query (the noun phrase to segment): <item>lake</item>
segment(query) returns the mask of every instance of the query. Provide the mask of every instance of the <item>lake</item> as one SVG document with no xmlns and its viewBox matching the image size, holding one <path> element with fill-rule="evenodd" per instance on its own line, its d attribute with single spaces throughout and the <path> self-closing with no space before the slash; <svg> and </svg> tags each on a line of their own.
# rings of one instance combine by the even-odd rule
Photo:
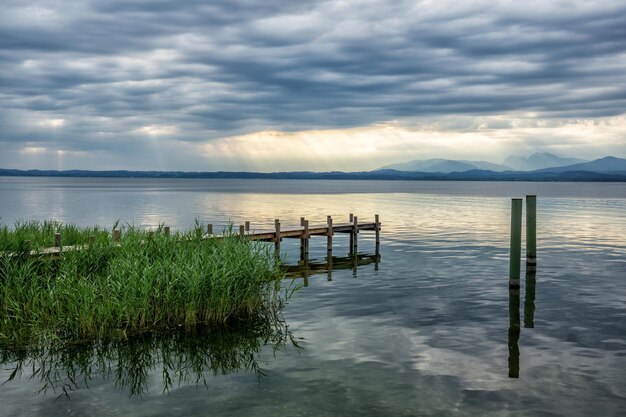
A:
<svg viewBox="0 0 626 417">
<path fill-rule="evenodd" d="M 190 341 L 181 336 L 166 340 L 142 340 L 143 344 L 99 347 L 109 373 L 80 374 L 66 397 L 62 383 L 44 391 L 38 360 L 28 361 L 15 378 L 0 386 L 1 416 L 95 416 L 200 415 L 259 416 L 267 415 L 340 416 L 619 416 L 626 415 L 626 206 L 626 183 L 432 182 L 165 179 L 0 178 L 0 222 L 11 225 L 17 219 L 53 219 L 84 225 L 111 226 L 117 221 L 151 228 L 163 223 L 180 230 L 191 228 L 196 220 L 219 227 L 251 221 L 252 228 L 271 228 L 278 217 L 283 227 L 298 225 L 302 215 L 312 224 L 325 223 L 328 214 L 337 222 L 346 221 L 350 212 L 367 222 L 379 213 L 382 223 L 380 264 L 369 263 L 308 276 L 307 285 L 294 293 L 283 312 L 284 324 L 299 347 L 260 332 L 233 330 L 233 334 L 201 335 Z M 536 275 L 522 276 L 520 293 L 510 293 L 508 286 L 508 259 L 511 198 L 528 194 L 538 195 L 538 265 Z M 200 369 L 202 378 L 165 375 L 172 356 L 193 371 Z M 326 254 L 326 238 L 311 238 L 310 257 L 322 262 Z M 364 256 L 374 252 L 374 232 L 361 232 L 358 249 Z M 294 264 L 299 257 L 297 240 L 285 240 L 282 248 L 287 261 Z M 348 254 L 348 235 L 335 236 L 334 256 Z M 0 370 L 0 381 L 8 381 L 17 364 L 14 360 L 4 360 Z M 207 354 L 215 367 L 193 368 Z M 47 379 L 67 378 L 67 369 L 59 369 Z M 139 389 L 128 382 L 141 377 Z"/>
</svg>

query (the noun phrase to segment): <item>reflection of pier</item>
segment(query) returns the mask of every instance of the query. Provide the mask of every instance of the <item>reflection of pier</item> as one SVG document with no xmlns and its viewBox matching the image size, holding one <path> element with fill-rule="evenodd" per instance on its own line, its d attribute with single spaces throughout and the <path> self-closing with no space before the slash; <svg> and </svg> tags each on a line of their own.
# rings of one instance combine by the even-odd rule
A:
<svg viewBox="0 0 626 417">
<path fill-rule="evenodd" d="M 285 265 L 286 278 L 296 278 L 301 277 L 304 281 L 304 286 L 308 286 L 308 276 L 318 274 L 327 274 L 327 279 L 332 281 L 332 274 L 334 270 L 344 270 L 351 269 L 356 277 L 357 267 L 374 264 L 374 268 L 377 272 L 380 261 L 380 254 L 354 254 L 343 257 L 331 257 L 326 259 L 326 262 L 318 261 L 301 260 L 297 265 Z"/>
</svg>

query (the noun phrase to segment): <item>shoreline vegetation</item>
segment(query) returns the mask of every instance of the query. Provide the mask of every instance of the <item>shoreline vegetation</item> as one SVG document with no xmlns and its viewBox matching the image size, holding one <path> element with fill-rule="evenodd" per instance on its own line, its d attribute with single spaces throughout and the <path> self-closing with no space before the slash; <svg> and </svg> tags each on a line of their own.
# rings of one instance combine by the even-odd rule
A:
<svg viewBox="0 0 626 417">
<path fill-rule="evenodd" d="M 294 288 L 282 292 L 281 283 L 284 273 L 281 269 L 281 262 L 269 246 L 240 237 L 227 230 L 222 239 L 205 239 L 204 226 L 197 222 L 192 230 L 167 235 L 162 226 L 152 232 L 129 226 L 122 227 L 120 242 L 113 241 L 110 231 L 99 227 L 83 228 L 51 221 L 17 222 L 14 227 L 0 225 L 0 344 L 17 348 L 64 343 L 76 344 L 101 340 L 124 340 L 130 337 L 176 329 L 219 328 L 276 317 Z M 33 256 L 31 251 L 53 246 L 55 232 L 62 233 L 64 245 L 85 245 L 82 250 L 64 252 L 61 256 Z"/>
</svg>

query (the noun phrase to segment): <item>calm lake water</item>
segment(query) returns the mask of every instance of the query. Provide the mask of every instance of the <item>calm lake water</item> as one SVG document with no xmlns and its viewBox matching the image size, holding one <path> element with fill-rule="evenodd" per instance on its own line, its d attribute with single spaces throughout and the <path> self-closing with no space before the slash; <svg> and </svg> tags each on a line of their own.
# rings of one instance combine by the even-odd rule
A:
<svg viewBox="0 0 626 417">
<path fill-rule="evenodd" d="M 184 340 L 153 343 L 144 350 L 144 367 L 124 369 L 116 353 L 136 348 L 111 347 L 109 376 L 94 372 L 87 384 L 82 379 L 66 399 L 61 389 L 44 391 L 36 368 L 26 366 L 17 378 L 0 386 L 0 416 L 220 415 L 235 416 L 289 415 L 314 416 L 624 416 L 626 410 L 626 184 L 566 183 L 201 180 L 0 178 L 0 222 L 11 225 L 16 219 L 53 219 L 85 225 L 98 224 L 109 227 L 116 221 L 149 227 L 164 223 L 178 229 L 190 228 L 196 219 L 219 226 L 252 220 L 252 228 L 269 228 L 278 217 L 284 227 L 298 224 L 301 215 L 315 223 L 325 223 L 326 214 L 341 222 L 352 212 L 363 222 L 380 213 L 382 223 L 381 262 L 333 271 L 331 281 L 325 273 L 309 276 L 307 286 L 297 291 L 284 311 L 285 321 L 301 349 L 288 344 L 275 352 L 271 343 L 259 349 L 240 350 L 264 370 L 262 376 L 247 365 L 237 371 L 237 359 L 213 373 L 207 368 L 204 384 L 187 377 L 164 388 L 166 381 L 158 343 L 167 343 L 167 349 L 184 352 L 185 359 L 195 355 Z M 536 275 L 523 280 L 520 295 L 508 293 L 508 253 L 510 197 L 538 194 L 538 267 Z M 373 232 L 361 232 L 358 250 L 366 254 L 374 250 Z M 311 257 L 324 260 L 325 237 L 311 240 Z M 333 255 L 348 254 L 348 235 L 337 235 Z M 134 371 L 144 378 L 140 396 L 125 383 Z M 297 260 L 297 242 L 286 240 L 283 246 L 289 261 Z M 16 364 L 10 361 L 1 364 L 0 381 L 8 380 Z M 198 340 L 215 350 L 222 346 L 219 335 Z M 210 358 L 215 364 L 230 358 L 227 354 Z M 238 346 L 250 346 L 249 339 L 230 341 Z"/>
</svg>

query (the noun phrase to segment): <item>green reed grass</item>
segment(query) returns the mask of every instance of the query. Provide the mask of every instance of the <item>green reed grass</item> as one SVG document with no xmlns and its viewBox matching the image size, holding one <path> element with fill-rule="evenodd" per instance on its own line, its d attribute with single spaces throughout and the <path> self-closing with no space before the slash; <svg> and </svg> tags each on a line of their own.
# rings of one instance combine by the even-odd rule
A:
<svg viewBox="0 0 626 417">
<path fill-rule="evenodd" d="M 214 326 L 255 316 L 261 310 L 270 308 L 278 295 L 282 274 L 279 261 L 267 246 L 226 232 L 223 239 L 205 239 L 199 223 L 193 230 L 166 236 L 161 227 L 153 233 L 128 226 L 122 228 L 121 242 L 113 242 L 109 231 L 99 228 L 82 228 L 50 222 L 17 223 L 14 228 L 0 227 L 0 342 L 13 344 L 38 343 L 53 340 L 90 340 L 104 338 L 120 338 L 157 329 L 204 324 Z M 65 252 L 60 256 L 33 256 L 30 251 L 50 246 L 56 231 L 61 232 L 64 245 L 85 245 L 82 250 Z M 97 236 L 95 242 L 89 243 L 89 235 Z"/>
</svg>

